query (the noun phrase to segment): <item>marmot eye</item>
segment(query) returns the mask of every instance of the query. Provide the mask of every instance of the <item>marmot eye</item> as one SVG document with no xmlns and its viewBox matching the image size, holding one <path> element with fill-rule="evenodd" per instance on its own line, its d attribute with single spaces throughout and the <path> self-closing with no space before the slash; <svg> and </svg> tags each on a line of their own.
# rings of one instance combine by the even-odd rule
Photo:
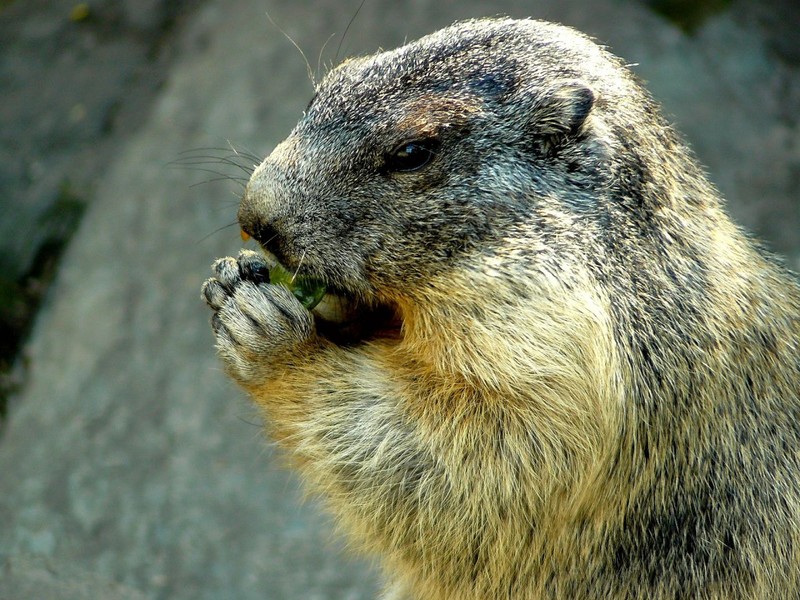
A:
<svg viewBox="0 0 800 600">
<path fill-rule="evenodd" d="M 389 171 L 396 172 L 409 172 L 418 170 L 429 164 L 435 156 L 439 145 L 438 140 L 432 139 L 417 140 L 405 142 L 397 147 L 386 156 L 386 166 Z"/>
</svg>

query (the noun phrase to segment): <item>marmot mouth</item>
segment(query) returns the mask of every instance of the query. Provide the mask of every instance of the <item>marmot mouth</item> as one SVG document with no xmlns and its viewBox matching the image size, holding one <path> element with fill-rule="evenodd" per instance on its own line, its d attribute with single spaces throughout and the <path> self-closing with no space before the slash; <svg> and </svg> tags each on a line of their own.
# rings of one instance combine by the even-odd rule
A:
<svg viewBox="0 0 800 600">
<path fill-rule="evenodd" d="M 384 339 L 399 339 L 402 328 L 402 320 L 396 307 L 384 304 L 368 305 L 340 295 L 326 294 L 322 301 L 311 311 L 315 318 L 318 333 L 337 344 L 350 346 L 369 341 Z"/>
<path fill-rule="evenodd" d="M 352 345 L 362 342 L 383 338 L 399 338 L 402 322 L 397 307 L 384 304 L 367 302 L 344 289 L 325 285 L 315 279 L 298 275 L 282 265 L 274 253 L 259 244 L 260 253 L 264 256 L 270 269 L 270 283 L 284 285 L 289 288 L 303 305 L 314 315 L 318 333 L 324 337 L 340 345 Z M 246 242 L 251 238 L 242 230 L 242 239 Z"/>
</svg>

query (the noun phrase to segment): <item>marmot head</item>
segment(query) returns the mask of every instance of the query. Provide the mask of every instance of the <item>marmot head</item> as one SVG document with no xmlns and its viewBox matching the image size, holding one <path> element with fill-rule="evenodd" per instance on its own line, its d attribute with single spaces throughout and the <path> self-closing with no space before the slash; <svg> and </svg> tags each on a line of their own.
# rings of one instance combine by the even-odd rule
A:
<svg viewBox="0 0 800 600">
<path fill-rule="evenodd" d="M 422 284 L 432 275 L 490 254 L 522 226 L 526 235 L 557 236 L 554 226 L 567 232 L 578 221 L 603 219 L 602 197 L 607 196 L 625 148 L 613 136 L 618 128 L 629 141 L 634 135 L 625 119 L 649 123 L 648 99 L 617 59 L 571 28 L 536 21 L 481 20 L 458 23 L 398 49 L 344 62 L 324 77 L 296 128 L 253 173 L 239 210 L 240 226 L 288 268 L 325 281 L 333 290 L 364 299 L 389 298 Z"/>
</svg>

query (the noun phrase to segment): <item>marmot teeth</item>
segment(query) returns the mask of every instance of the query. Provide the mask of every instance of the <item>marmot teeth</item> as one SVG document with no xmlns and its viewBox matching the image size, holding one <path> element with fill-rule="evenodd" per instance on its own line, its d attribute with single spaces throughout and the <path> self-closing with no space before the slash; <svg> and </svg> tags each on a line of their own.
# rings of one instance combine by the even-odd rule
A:
<svg viewBox="0 0 800 600">
<path fill-rule="evenodd" d="M 355 303 L 341 296 L 329 293 L 326 293 L 312 311 L 318 317 L 326 321 L 337 324 L 342 324 L 353 320 L 356 316 L 356 312 Z"/>
</svg>

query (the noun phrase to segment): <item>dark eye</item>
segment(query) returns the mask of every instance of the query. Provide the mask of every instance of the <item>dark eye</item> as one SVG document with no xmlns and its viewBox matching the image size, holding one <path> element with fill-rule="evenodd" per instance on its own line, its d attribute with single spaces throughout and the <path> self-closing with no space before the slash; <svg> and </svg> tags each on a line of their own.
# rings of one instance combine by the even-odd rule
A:
<svg viewBox="0 0 800 600">
<path fill-rule="evenodd" d="M 421 169 L 430 163 L 435 156 L 439 145 L 438 140 L 432 139 L 405 142 L 397 147 L 387 155 L 385 160 L 386 168 L 391 172 L 411 172 Z"/>
</svg>

